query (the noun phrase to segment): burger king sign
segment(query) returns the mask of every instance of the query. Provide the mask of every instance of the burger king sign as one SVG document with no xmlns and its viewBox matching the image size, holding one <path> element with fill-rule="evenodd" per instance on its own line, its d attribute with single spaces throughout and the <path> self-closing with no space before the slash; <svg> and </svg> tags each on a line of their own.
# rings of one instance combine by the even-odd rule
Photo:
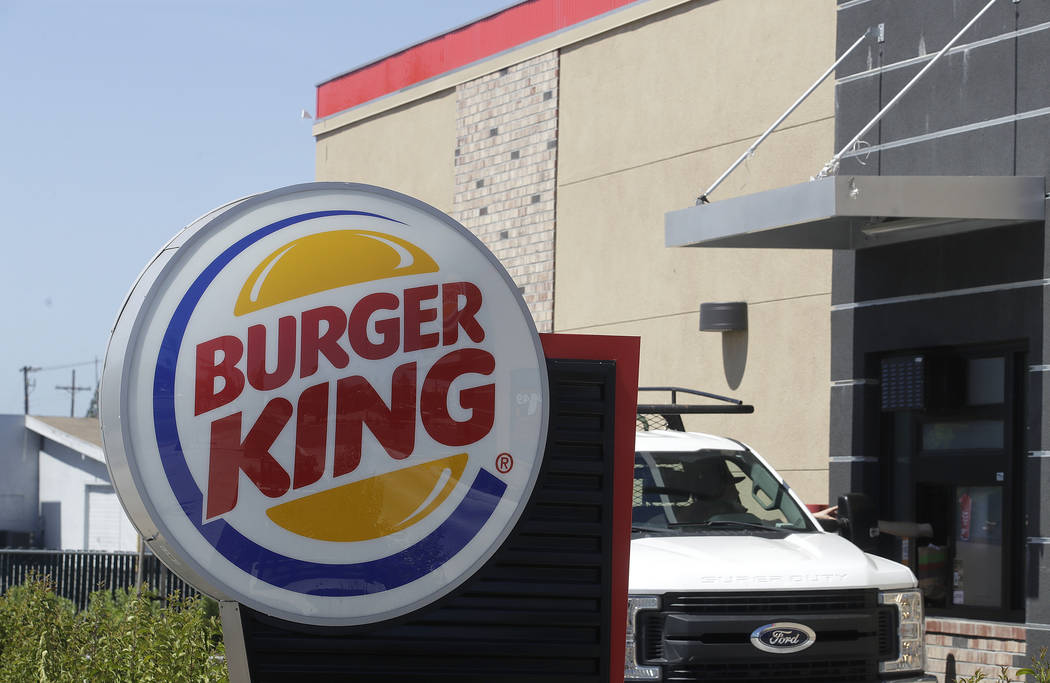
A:
<svg viewBox="0 0 1050 683">
<path fill-rule="evenodd" d="M 467 580 L 502 544 L 527 504 L 541 464 L 547 429 L 547 384 L 544 358 L 531 316 L 513 282 L 495 258 L 470 232 L 431 206 L 387 190 L 359 184 L 317 183 L 286 188 L 235 202 L 196 221 L 159 252 L 134 285 L 112 333 L 103 375 L 101 411 L 105 449 L 115 486 L 129 515 L 154 552 L 182 577 L 216 598 L 234 600 L 274 617 L 318 625 L 362 625 L 409 613 L 436 600 Z"/>
</svg>

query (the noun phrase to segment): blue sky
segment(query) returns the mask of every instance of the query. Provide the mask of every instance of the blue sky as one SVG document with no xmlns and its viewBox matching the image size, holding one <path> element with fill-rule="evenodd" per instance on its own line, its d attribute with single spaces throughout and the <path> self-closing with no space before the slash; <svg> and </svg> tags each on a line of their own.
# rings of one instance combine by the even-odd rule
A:
<svg viewBox="0 0 1050 683">
<path fill-rule="evenodd" d="M 76 363 L 77 383 L 94 388 L 96 357 L 101 367 L 110 328 L 126 293 L 150 258 L 176 232 L 204 212 L 245 195 L 314 179 L 314 145 L 310 121 L 299 118 L 302 108 L 314 114 L 315 84 L 364 63 L 514 3 L 510 0 L 386 1 L 149 0 L 97 1 L 0 0 L 0 316 L 0 413 L 23 412 L 22 365 L 45 368 L 31 375 L 30 413 L 41 415 L 69 415 L 71 394 L 54 387 L 69 384 Z M 88 407 L 91 391 L 77 393 L 77 415 Z"/>
</svg>

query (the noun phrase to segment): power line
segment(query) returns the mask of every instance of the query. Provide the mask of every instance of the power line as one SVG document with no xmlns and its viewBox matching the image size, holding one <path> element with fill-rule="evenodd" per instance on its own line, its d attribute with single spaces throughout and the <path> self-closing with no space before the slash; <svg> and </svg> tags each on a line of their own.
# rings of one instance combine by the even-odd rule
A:
<svg viewBox="0 0 1050 683">
<path fill-rule="evenodd" d="M 92 365 L 96 365 L 98 361 L 96 359 L 88 361 L 55 366 L 42 367 L 34 368 L 35 370 L 42 371 L 60 370 Z"/>
<path fill-rule="evenodd" d="M 42 369 L 38 367 L 24 366 L 18 369 L 23 374 L 24 390 L 24 414 L 29 415 L 29 396 L 31 384 L 28 373 L 40 371 Z"/>
<path fill-rule="evenodd" d="M 57 386 L 54 388 L 61 390 L 69 391 L 71 398 L 70 417 L 75 417 L 75 399 L 77 391 L 89 391 L 91 387 L 77 386 L 76 381 L 76 372 L 74 368 L 72 371 L 72 378 L 70 386 Z"/>
<path fill-rule="evenodd" d="M 69 369 L 91 365 L 95 365 L 95 382 L 98 383 L 98 368 L 99 360 L 97 357 L 90 361 L 43 367 L 26 365 L 18 369 L 23 375 L 24 405 L 24 414 L 29 415 L 29 397 L 31 389 L 35 388 L 35 381 L 31 381 L 30 377 L 30 373 L 35 373 L 43 371 L 51 371 Z M 76 391 L 86 390 L 90 387 L 77 387 L 75 380 L 75 369 L 74 372 L 74 379 L 71 387 L 55 387 L 59 389 L 70 391 L 74 399 Z"/>
</svg>

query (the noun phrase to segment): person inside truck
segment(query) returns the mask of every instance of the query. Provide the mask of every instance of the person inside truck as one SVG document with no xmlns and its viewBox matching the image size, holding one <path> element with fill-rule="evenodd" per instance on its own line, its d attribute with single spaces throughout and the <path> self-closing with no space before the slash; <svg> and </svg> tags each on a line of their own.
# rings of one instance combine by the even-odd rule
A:
<svg viewBox="0 0 1050 683">
<path fill-rule="evenodd" d="M 637 452 L 635 460 L 632 522 L 637 528 L 646 530 L 677 529 L 685 531 L 697 526 L 720 525 L 734 523 L 780 529 L 809 530 L 804 514 L 792 502 L 782 484 L 748 453 L 703 450 L 691 452 Z"/>
<path fill-rule="evenodd" d="M 813 516 L 819 520 L 837 520 L 838 505 L 833 506 L 828 506 L 812 512 Z"/>
<path fill-rule="evenodd" d="M 690 484 L 691 499 L 689 503 L 676 511 L 679 522 L 684 523 L 706 522 L 720 515 L 745 513 L 747 508 L 741 503 L 736 484 L 743 479 L 731 475 L 724 460 L 720 458 L 703 458 L 692 462 L 684 463 L 684 472 Z"/>
<path fill-rule="evenodd" d="M 636 482 L 641 485 L 641 500 L 636 502 L 634 513 L 635 521 L 669 525 L 704 523 L 720 515 L 734 515 L 748 512 L 741 502 L 737 485 L 745 477 L 733 476 L 724 458 L 715 456 L 690 457 L 659 463 L 650 453 L 636 461 Z"/>
</svg>

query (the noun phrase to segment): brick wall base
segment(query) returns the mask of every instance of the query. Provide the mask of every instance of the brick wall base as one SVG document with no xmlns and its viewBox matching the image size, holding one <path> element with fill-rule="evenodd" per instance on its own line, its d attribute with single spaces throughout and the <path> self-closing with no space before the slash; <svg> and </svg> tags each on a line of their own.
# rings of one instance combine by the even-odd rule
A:
<svg viewBox="0 0 1050 683">
<path fill-rule="evenodd" d="M 939 683 L 953 683 L 957 680 L 973 675 L 977 670 L 983 671 L 989 681 L 997 681 L 1002 666 L 1008 667 L 1011 680 L 1017 680 L 1016 668 L 1031 665 L 1027 655 L 1026 630 L 1023 625 L 958 619 L 928 618 L 926 622 L 927 672 L 937 675 Z"/>
</svg>

